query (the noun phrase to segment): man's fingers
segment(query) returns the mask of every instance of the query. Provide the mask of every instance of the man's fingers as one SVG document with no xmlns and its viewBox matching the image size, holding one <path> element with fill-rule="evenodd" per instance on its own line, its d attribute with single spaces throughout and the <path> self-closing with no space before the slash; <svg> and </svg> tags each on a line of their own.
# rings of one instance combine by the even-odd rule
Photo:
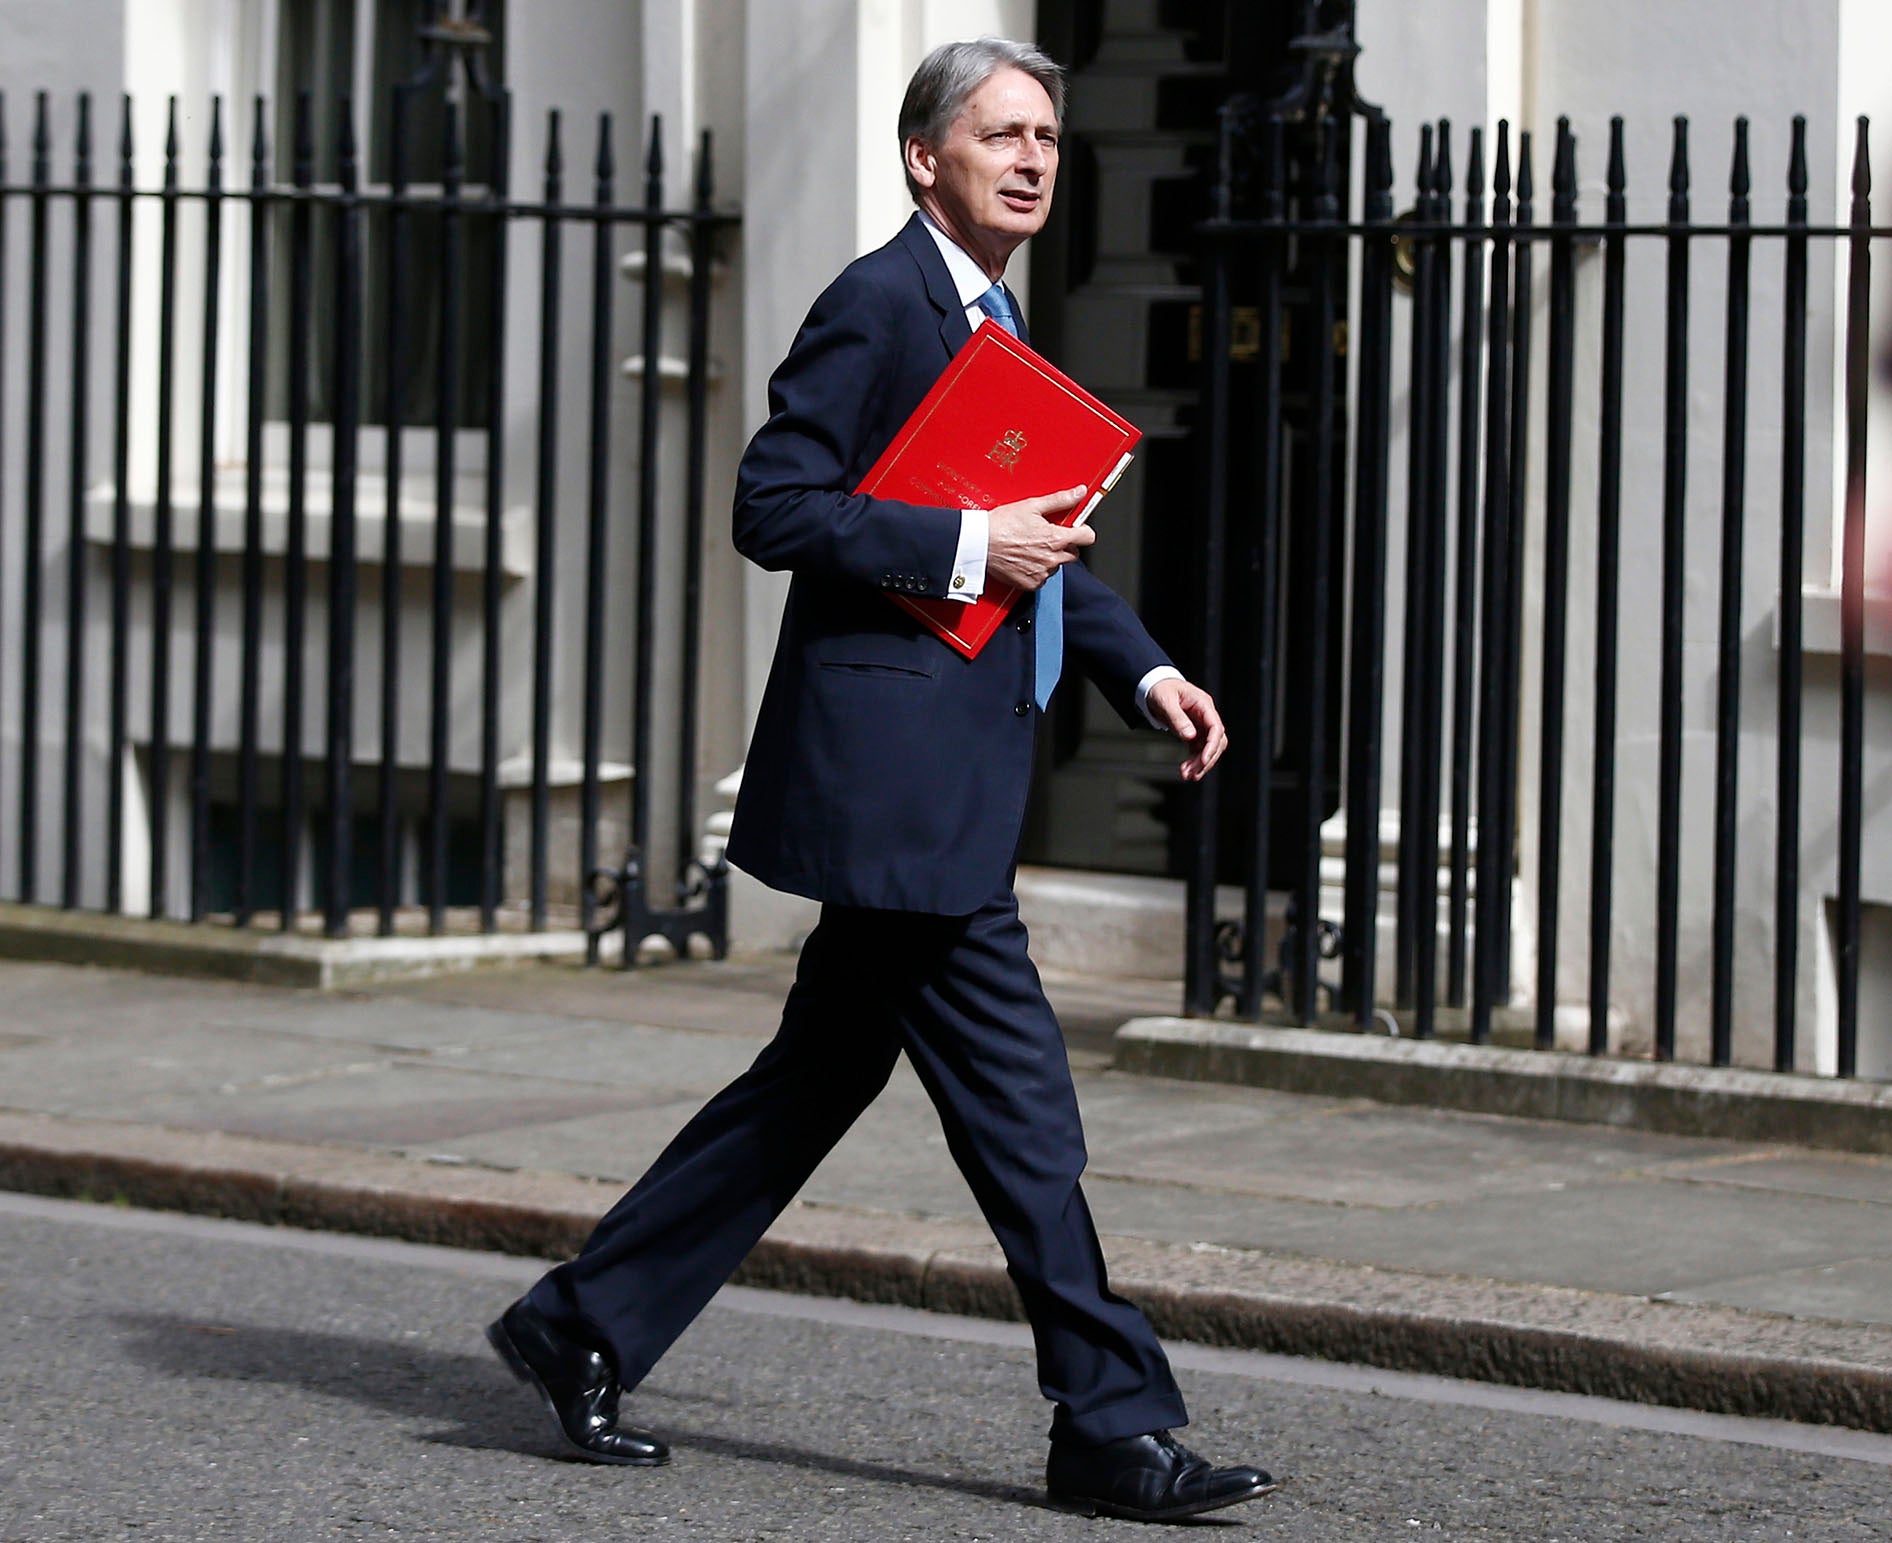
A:
<svg viewBox="0 0 1892 1543">
<path fill-rule="evenodd" d="M 1021 502 L 1020 506 L 1042 517 L 1052 517 L 1063 513 L 1081 503 L 1089 490 L 1083 484 L 1075 487 Z"/>
<path fill-rule="evenodd" d="M 1217 763 L 1227 746 L 1226 734 L 1218 723 L 1211 730 L 1206 740 L 1183 765 L 1182 771 L 1186 780 L 1200 780 Z"/>
<path fill-rule="evenodd" d="M 1198 688 L 1186 682 L 1166 682 L 1153 690 L 1152 702 L 1169 729 L 1192 748 L 1179 767 L 1184 780 L 1200 781 L 1220 758 L 1227 746 L 1226 731 L 1212 698 Z"/>
<path fill-rule="evenodd" d="M 1087 526 L 1067 527 L 1056 522 L 1087 497 L 1087 488 L 1081 486 L 998 506 L 988 513 L 988 574 L 1026 589 L 1037 590 L 1060 567 L 1075 560 L 1079 552 L 1096 541 L 1096 532 Z"/>
<path fill-rule="evenodd" d="M 1015 516 L 1046 520 L 1054 520 L 1081 504 L 1089 492 L 1087 487 L 1080 485 L 1052 493 L 1018 500 L 995 507 L 991 512 L 994 516 Z"/>
<path fill-rule="evenodd" d="M 1196 739 L 1196 726 L 1180 697 L 1174 700 L 1165 695 L 1160 704 L 1170 730 L 1183 740 L 1187 741 Z"/>
</svg>

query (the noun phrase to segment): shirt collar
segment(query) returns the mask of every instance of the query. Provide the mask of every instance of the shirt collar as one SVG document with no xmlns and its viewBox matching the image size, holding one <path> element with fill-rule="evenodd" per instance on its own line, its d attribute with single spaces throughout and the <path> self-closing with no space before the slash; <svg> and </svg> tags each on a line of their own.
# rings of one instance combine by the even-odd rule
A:
<svg viewBox="0 0 1892 1543">
<path fill-rule="evenodd" d="M 992 287 L 993 282 L 979 265 L 938 226 L 924 210 L 919 210 L 919 217 L 941 252 L 962 304 L 970 308 Z"/>
</svg>

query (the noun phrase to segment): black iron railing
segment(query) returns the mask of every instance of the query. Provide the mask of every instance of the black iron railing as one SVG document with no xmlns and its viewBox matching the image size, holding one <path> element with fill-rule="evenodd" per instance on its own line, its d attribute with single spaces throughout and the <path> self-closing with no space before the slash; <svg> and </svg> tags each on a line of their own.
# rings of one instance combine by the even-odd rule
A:
<svg viewBox="0 0 1892 1543">
<path fill-rule="evenodd" d="M 0 898 L 298 929 L 312 894 L 324 934 L 391 933 L 421 913 L 426 931 L 550 926 L 552 873 L 564 874 L 575 922 L 593 935 L 628 928 L 627 962 L 648 934 L 726 944 L 722 868 L 696 858 L 698 671 L 712 268 L 735 215 L 716 207 L 708 133 L 697 148 L 693 202 L 666 209 L 661 123 L 652 120 L 640 203 L 618 199 L 610 115 L 598 119 L 590 201 L 566 202 L 560 114 L 547 116 L 542 197 L 522 201 L 507 186 L 511 109 L 503 92 L 467 104 L 491 115 L 492 162 L 469 188 L 461 108 L 445 102 L 439 183 L 410 181 L 414 89 L 392 94 L 386 183 L 365 188 L 352 104 L 339 101 L 319 185 L 311 101 L 294 102 L 288 178 L 276 175 L 264 100 L 254 102 L 246 185 L 229 186 L 223 103 L 212 102 L 198 185 L 186 187 L 175 99 L 156 188 L 138 184 L 131 100 L 123 102 L 113 185 L 98 185 L 91 100 L 79 98 L 68 177 L 57 176 L 48 96 L 36 97 L 27 180 L 10 176 L 0 99 L 0 353 L 21 316 L 27 333 L 18 492 L 0 399 L 0 556 L 16 553 L 17 573 L 0 572 L 0 718 L 11 717 L 13 755 L 0 755 L 0 829 L 15 857 Z M 635 497 L 613 483 L 610 424 L 622 347 L 612 316 L 629 231 L 645 253 Z M 575 851 L 555 850 L 552 809 L 556 703 L 582 697 Z M 680 402 L 666 403 L 660 375 L 666 245 L 688 251 L 688 340 Z M 604 862 L 606 697 L 622 689 L 630 702 L 622 863 Z M 586 338 L 585 486 L 560 475 L 561 343 Z M 529 596 L 507 580 L 507 439 L 534 445 L 536 466 L 509 499 L 531 507 Z M 87 502 L 96 500 L 93 359 L 111 358 L 110 535 L 87 532 Z M 508 317 L 526 302 L 506 258 L 538 227 L 536 370 L 507 355 Z M 509 751 L 526 760 L 525 885 L 507 893 L 501 766 Z M 464 433 L 482 453 L 478 559 L 455 554 Z M 147 539 L 135 539 L 137 403 L 156 402 Z M 431 430 L 432 510 L 403 507 L 404 437 Z M 564 293 L 563 237 L 570 228 L 591 232 L 591 282 L 579 316 Z M 174 754 L 188 765 L 188 875 L 171 874 Z M 660 750 L 677 768 L 674 824 L 658 836 L 650 789 Z M 188 403 L 197 425 L 195 497 L 179 487 L 179 408 Z M 657 586 L 674 566 L 685 596 L 676 636 L 657 633 Z M 660 442 L 680 412 L 685 486 L 660 487 Z M 560 542 L 584 541 L 585 593 L 558 592 Z M 656 722 L 653 687 L 659 671 L 682 679 L 680 722 Z M 218 492 L 240 481 L 240 539 L 218 542 Z M 66 383 L 54 380 L 54 294 L 69 294 Z M 553 622 L 580 604 L 581 659 L 561 658 Z M 659 838 L 679 855 L 674 883 L 652 883 L 648 857 Z M 8 274 L 9 219 L 27 220 L 23 273 Z M 102 629 L 90 624 L 99 551 L 110 597 Z M 149 852 L 147 885 L 127 894 L 128 852 Z M 609 652 L 605 638 L 628 608 L 633 646 Z M 381 450 L 380 487 L 363 482 L 362 448 Z M 431 557 L 418 563 L 403 539 L 431 526 Z M 425 752 L 403 749 L 404 727 L 425 715 Z M 361 515 L 380 521 L 379 551 L 360 551 Z M 326 551 L 311 550 L 314 504 L 328 512 Z M 95 280 L 110 267 L 112 313 L 94 308 Z M 66 451 L 63 520 L 48 473 Z M 402 648 L 408 629 L 428 640 L 420 670 Z M 117 215 L 109 254 L 93 229 L 103 212 Z M 155 316 L 141 333 L 137 301 L 155 285 Z M 635 552 L 611 551 L 613 529 L 635 528 Z M 57 793 L 41 781 L 53 757 L 62 769 Z M 143 797 L 128 797 L 135 752 Z M 39 867 L 56 851 L 57 884 Z M 70 405 L 55 425 L 56 387 Z"/>
<path fill-rule="evenodd" d="M 1622 119 L 1612 120 L 1602 221 L 1581 218 L 1575 136 L 1558 123 L 1548 222 L 1540 222 L 1532 137 L 1498 125 L 1486 189 L 1485 135 L 1472 129 L 1464 184 L 1454 186 L 1449 124 L 1422 129 L 1411 212 L 1396 219 L 1391 125 L 1357 102 L 1368 121 L 1360 214 L 1340 208 L 1345 120 L 1272 117 L 1250 130 L 1225 110 L 1221 209 L 1201 231 L 1209 561 L 1202 596 L 1209 640 L 1232 604 L 1260 612 L 1258 656 L 1231 660 L 1205 647 L 1212 685 L 1238 666 L 1274 678 L 1278 603 L 1288 586 L 1345 601 L 1344 643 L 1313 621 L 1314 670 L 1279 686 L 1315 704 L 1283 745 L 1264 689 L 1259 721 L 1235 726 L 1259 762 L 1241 918 L 1216 919 L 1214 784 L 1198 797 L 1186 999 L 1190 1011 L 1259 1016 L 1269 993 L 1300 1023 L 1332 1009 L 1368 1026 L 1385 1000 L 1414 1035 L 1438 1033 L 1444 1008 L 1472 1042 L 1488 1042 L 1511 993 L 1525 709 L 1536 712 L 1534 828 L 1528 879 L 1536 940 L 1532 1043 L 1554 1045 L 1561 951 L 1588 933 L 1588 1049 L 1612 1051 L 1612 1003 L 1645 1026 L 1654 1055 L 1675 1058 L 1683 973 L 1707 979 L 1707 1059 L 1730 1064 L 1739 1027 L 1770 1013 L 1774 1065 L 1803 1068 L 1802 849 L 1835 813 L 1833 922 L 1838 1074 L 1855 1075 L 1858 1059 L 1865 720 L 1866 462 L 1872 246 L 1892 235 L 1872 222 L 1866 122 L 1859 122 L 1845 221 L 1810 222 L 1806 123 L 1794 120 L 1781 221 L 1755 220 L 1747 121 L 1735 124 L 1725 222 L 1697 221 L 1686 120 L 1674 121 L 1665 220 L 1631 222 Z M 1843 494 L 1834 516 L 1839 579 L 1837 780 L 1816 792 L 1801 785 L 1808 669 L 1803 606 L 1810 473 L 1808 371 L 1824 366 L 1808 272 L 1836 258 L 1844 280 L 1835 299 Z M 1775 738 L 1772 1003 L 1736 1005 L 1741 735 Z M 1624 736 L 1659 742 L 1650 887 L 1654 942 L 1650 1000 L 1626 1005 L 1612 971 Z M 1688 776 L 1684 756 L 1691 565 L 1715 571 L 1713 780 Z M 1649 612 L 1622 610 L 1626 434 L 1648 440 L 1658 424 L 1660 474 L 1626 492 L 1661 518 L 1660 573 Z M 1658 383 L 1625 380 L 1628 253 L 1640 246 L 1661 256 L 1662 366 Z M 1713 372 L 1720 400 L 1719 547 L 1690 522 L 1691 396 Z M 1744 579 L 1759 562 L 1778 574 L 1777 693 L 1768 723 L 1742 682 L 1743 639 L 1763 618 Z M 1395 359 L 1407 367 L 1404 570 L 1388 568 Z M 1379 977 L 1381 826 L 1392 779 L 1398 784 L 1391 991 Z M 1234 295 L 1254 305 L 1253 424 L 1230 420 Z M 1718 359 L 1691 344 L 1691 300 L 1703 259 L 1726 264 Z M 1267 853 L 1276 762 L 1304 777 L 1294 863 Z M 1343 914 L 1321 916 L 1322 815 L 1345 813 Z M 1569 918 L 1570 810 L 1588 800 L 1588 928 Z M 1750 358 L 1758 348 L 1781 370 L 1780 422 L 1750 425 Z M 1325 671 L 1346 670 L 1343 774 L 1320 723 Z M 1627 718 L 1620 675 L 1627 656 L 1658 678 L 1648 721 Z M 1586 668 L 1594 702 L 1587 745 L 1572 755 L 1566 688 Z M 1749 440 L 1779 430 L 1779 487 L 1751 487 Z M 1278 958 L 1265 951 L 1269 876 L 1293 871 Z M 1685 806 L 1714 806 L 1706 849 L 1684 846 Z M 1594 456 L 1594 514 L 1572 508 L 1573 467 Z M 1252 508 L 1231 504 L 1229 465 L 1247 459 L 1258 492 Z M 1683 872 L 1708 872 L 1706 915 L 1685 915 Z M 1590 659 L 1571 657 L 1572 608 L 1594 616 Z M 1399 743 L 1385 743 L 1382 697 L 1398 681 Z M 1388 639 L 1389 585 L 1402 586 L 1403 636 Z M 1779 272 L 1781 286 L 1758 308 L 1756 272 Z M 1351 490 L 1331 485 L 1336 453 L 1350 453 Z M 1311 477 L 1317 520 L 1290 515 Z M 1577 433 L 1578 403 L 1594 405 L 1594 440 Z M 1572 587 L 1573 552 L 1583 555 L 1590 593 Z M 1353 263 L 1360 278 L 1352 306 L 1342 284 Z M 1751 512 L 1778 519 L 1757 542 Z"/>
</svg>

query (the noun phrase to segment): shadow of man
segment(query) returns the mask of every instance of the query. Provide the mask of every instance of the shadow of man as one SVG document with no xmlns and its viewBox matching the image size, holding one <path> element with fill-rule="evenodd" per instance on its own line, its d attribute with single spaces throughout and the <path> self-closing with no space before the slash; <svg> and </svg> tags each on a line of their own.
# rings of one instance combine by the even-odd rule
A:
<svg viewBox="0 0 1892 1543">
<path fill-rule="evenodd" d="M 409 1420 L 436 1423 L 445 1413 L 454 1423 L 418 1432 L 416 1439 L 470 1450 L 505 1451 L 566 1460 L 550 1443 L 533 1409 L 514 1397 L 502 1366 L 485 1354 L 456 1354 L 409 1342 L 272 1326 L 199 1322 L 171 1315 L 128 1315 L 115 1318 L 126 1351 L 137 1363 L 157 1375 L 299 1389 Z M 742 1437 L 677 1422 L 673 1414 L 665 1424 L 689 1453 L 804 1471 L 825 1477 L 958 1494 L 1009 1504 L 1045 1509 L 1043 1493 L 1035 1487 L 978 1480 L 919 1467 L 860 1460 L 817 1447 Z M 731 1406 L 733 1401 L 711 1396 L 672 1393 L 647 1384 L 639 1393 L 677 1408 Z M 634 1472 L 637 1482 L 674 1482 L 673 1469 L 620 1470 L 573 1463 L 608 1482 Z M 1234 1525 L 1224 1518 L 1201 1518 L 1205 1524 Z"/>
</svg>

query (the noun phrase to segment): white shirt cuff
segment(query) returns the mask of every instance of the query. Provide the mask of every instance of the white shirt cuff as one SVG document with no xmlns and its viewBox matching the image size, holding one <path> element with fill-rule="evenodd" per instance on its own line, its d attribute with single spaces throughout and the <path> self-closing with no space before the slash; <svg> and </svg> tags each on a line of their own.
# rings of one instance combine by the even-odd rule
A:
<svg viewBox="0 0 1892 1543">
<path fill-rule="evenodd" d="M 1154 686 L 1164 680 L 1184 678 L 1182 671 L 1171 665 L 1163 665 L 1154 668 L 1139 681 L 1136 690 L 1136 704 L 1147 720 L 1157 729 L 1169 732 L 1168 722 L 1158 719 L 1151 711 L 1148 704 L 1148 694 Z"/>
<path fill-rule="evenodd" d="M 982 594 L 985 582 L 985 568 L 988 545 L 989 519 L 986 511 L 970 509 L 961 511 L 961 528 L 948 589 L 948 598 L 968 602 L 975 600 Z"/>
</svg>

